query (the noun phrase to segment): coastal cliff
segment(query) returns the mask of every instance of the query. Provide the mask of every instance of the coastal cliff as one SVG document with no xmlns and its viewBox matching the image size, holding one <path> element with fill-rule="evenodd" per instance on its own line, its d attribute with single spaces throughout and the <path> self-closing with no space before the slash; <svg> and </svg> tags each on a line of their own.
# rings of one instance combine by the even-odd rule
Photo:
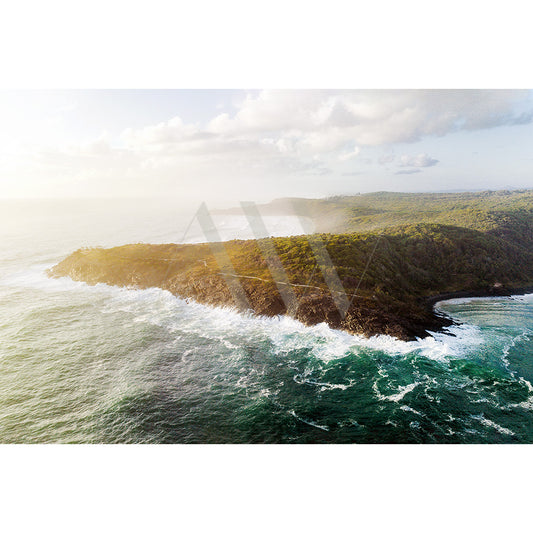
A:
<svg viewBox="0 0 533 533">
<path fill-rule="evenodd" d="M 204 304 L 235 307 L 264 316 L 289 315 L 307 325 L 325 322 L 333 328 L 368 336 L 384 333 L 406 341 L 427 336 L 429 331 L 438 331 L 452 324 L 451 320 L 434 312 L 431 304 L 442 295 L 504 295 L 518 292 L 533 285 L 533 252 L 528 240 L 522 243 L 498 233 L 440 224 L 423 223 L 388 227 L 378 233 L 329 233 L 258 240 L 235 240 L 217 244 L 164 245 L 134 244 L 107 249 L 95 248 L 78 250 L 47 272 L 52 277 L 70 276 L 73 280 L 135 288 L 160 287 L 177 296 Z M 326 250 L 331 262 L 324 264 L 316 255 L 316 249 Z M 340 293 L 344 294 L 346 307 L 339 311 Z M 270 266 L 278 260 L 282 278 Z M 331 281 L 333 271 L 339 284 L 333 291 Z"/>
</svg>

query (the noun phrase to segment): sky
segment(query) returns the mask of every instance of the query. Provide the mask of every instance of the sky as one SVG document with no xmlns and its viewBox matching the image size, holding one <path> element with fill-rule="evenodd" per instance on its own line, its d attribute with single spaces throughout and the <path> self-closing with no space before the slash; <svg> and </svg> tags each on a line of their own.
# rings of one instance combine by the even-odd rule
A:
<svg viewBox="0 0 533 533">
<path fill-rule="evenodd" d="M 413 192 L 524 188 L 533 186 L 533 91 L 523 90 L 206 90 L 122 90 L 0 91 L 0 198 L 145 197 L 205 201 L 215 205 L 245 200 L 264 201 L 286 196 L 319 197 L 384 190 Z"/>
</svg>

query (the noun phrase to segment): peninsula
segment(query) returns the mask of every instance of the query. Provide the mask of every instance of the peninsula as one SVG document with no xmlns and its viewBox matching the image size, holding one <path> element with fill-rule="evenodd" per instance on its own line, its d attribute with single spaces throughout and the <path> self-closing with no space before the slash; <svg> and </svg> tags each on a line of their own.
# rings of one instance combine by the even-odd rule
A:
<svg viewBox="0 0 533 533">
<path fill-rule="evenodd" d="M 313 221 L 317 234 L 254 240 L 232 240 L 216 246 L 208 244 L 132 244 L 108 249 L 96 248 L 78 250 L 47 272 L 52 277 L 70 276 L 73 280 L 137 288 L 160 287 L 177 296 L 210 305 L 236 307 L 263 316 L 289 315 L 307 325 L 325 322 L 334 328 L 365 335 L 387 334 L 404 340 L 420 338 L 451 325 L 451 320 L 434 312 L 433 305 L 438 299 L 456 296 L 508 295 L 533 290 L 533 190 L 434 194 L 376 193 L 319 200 L 301 199 L 283 199 L 259 207 L 262 214 L 297 214 Z M 327 251 L 328 261 L 324 262 L 317 250 Z"/>
</svg>

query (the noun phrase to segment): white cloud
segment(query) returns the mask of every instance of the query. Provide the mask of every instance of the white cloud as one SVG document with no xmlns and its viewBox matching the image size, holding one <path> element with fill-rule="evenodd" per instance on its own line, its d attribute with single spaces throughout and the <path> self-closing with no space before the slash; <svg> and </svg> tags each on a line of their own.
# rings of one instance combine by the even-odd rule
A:
<svg viewBox="0 0 533 533">
<path fill-rule="evenodd" d="M 531 112 L 516 112 L 515 106 L 525 101 L 528 95 L 527 91 L 497 90 L 472 90 L 324 91 L 309 90 L 305 91 L 263 91 L 256 97 L 249 96 L 241 105 L 234 117 L 224 114 L 212 119 L 206 130 L 218 134 L 245 135 L 256 135 L 275 132 L 284 135 L 292 131 L 303 145 L 310 144 L 318 150 L 322 144 L 328 149 L 340 148 L 343 143 L 351 142 L 361 146 L 379 145 L 402 142 L 414 142 L 426 136 L 442 136 L 456 131 L 482 129 L 504 125 L 530 123 L 533 118 Z M 317 142 L 317 138 L 329 138 L 329 143 Z"/>
<path fill-rule="evenodd" d="M 432 158 L 427 154 L 424 153 L 416 155 L 401 155 L 400 160 L 399 166 L 404 167 L 415 167 L 419 168 L 428 167 L 434 166 L 439 163 L 439 160 Z"/>
<path fill-rule="evenodd" d="M 438 164 L 438 160 L 426 154 L 393 156 L 391 145 L 399 143 L 413 143 L 426 137 L 447 135 L 458 131 L 492 128 L 497 126 L 530 123 L 533 116 L 527 109 L 528 93 L 524 91 L 438 91 L 434 90 L 398 91 L 327 91 L 323 90 L 277 91 L 268 90 L 247 97 L 237 105 L 236 112 L 219 114 L 205 123 L 187 123 L 179 117 L 138 128 L 127 128 L 115 139 L 103 135 L 93 141 L 70 146 L 39 146 L 24 150 L 17 148 L 2 166 L 4 174 L 28 176 L 28 182 L 37 182 L 36 176 L 43 176 L 43 180 L 84 180 L 97 179 L 101 181 L 128 180 L 149 183 L 151 179 L 171 183 L 203 184 L 209 181 L 249 183 L 272 182 L 269 186 L 273 188 L 292 179 L 298 184 L 312 176 L 317 177 L 332 173 L 330 166 L 340 175 L 356 175 L 364 165 L 371 165 L 372 146 L 385 146 L 376 162 L 381 165 L 393 163 L 406 170 L 398 170 L 397 174 L 410 174 Z M 10 142 L 14 135 L 9 130 L 5 136 Z"/>
<path fill-rule="evenodd" d="M 341 153 L 339 156 L 339 160 L 343 161 L 347 161 L 352 159 L 358 156 L 360 152 L 360 148 L 359 147 L 355 147 L 352 151 Z"/>
<path fill-rule="evenodd" d="M 120 135 L 126 149 L 163 158 L 181 157 L 189 161 L 199 158 L 236 158 L 254 165 L 262 164 L 268 166 L 284 160 L 289 168 L 306 168 L 314 158 L 331 155 L 338 161 L 345 162 L 357 157 L 365 146 L 412 142 L 429 135 L 442 135 L 463 129 L 487 128 L 498 125 L 524 122 L 524 114 L 514 113 L 514 106 L 525 98 L 526 94 L 520 91 L 367 91 L 325 91 L 321 90 L 281 91 L 268 90 L 246 98 L 238 106 L 234 116 L 224 113 L 215 117 L 203 127 L 198 124 L 187 124 L 179 117 L 144 128 L 126 130 Z M 400 165 L 422 167 L 435 165 L 438 161 L 422 154 L 418 156 L 401 156 Z M 379 159 L 380 164 L 392 162 L 394 156 L 385 156 Z"/>
<path fill-rule="evenodd" d="M 204 136 L 197 126 L 190 124 L 184 124 L 181 118 L 177 116 L 169 120 L 158 124 L 137 129 L 128 128 L 122 132 L 121 138 L 127 147 L 131 149 L 153 149 L 157 150 L 165 147 L 171 145 L 175 146 L 184 143 L 193 142 L 200 139 Z"/>
<path fill-rule="evenodd" d="M 397 175 L 407 175 L 419 173 L 422 171 L 419 169 L 409 169 L 407 170 L 401 170 L 394 173 Z"/>
</svg>

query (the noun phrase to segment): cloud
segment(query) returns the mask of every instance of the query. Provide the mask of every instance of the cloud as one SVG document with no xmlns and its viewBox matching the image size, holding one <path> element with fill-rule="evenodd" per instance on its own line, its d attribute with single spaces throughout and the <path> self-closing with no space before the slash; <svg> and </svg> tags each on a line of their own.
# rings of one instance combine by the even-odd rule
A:
<svg viewBox="0 0 533 533">
<path fill-rule="evenodd" d="M 365 90 L 344 91 L 308 90 L 267 90 L 247 97 L 236 105 L 235 114 L 223 113 L 216 116 L 205 124 L 187 124 L 179 116 L 157 124 L 135 129 L 126 129 L 121 136 L 125 149 L 150 158 L 152 165 L 169 165 L 173 163 L 205 165 L 208 159 L 214 163 L 213 173 L 223 164 L 253 170 L 260 167 L 278 171 L 284 168 L 293 172 L 325 174 L 327 169 L 316 166 L 315 159 L 331 157 L 332 162 L 347 162 L 357 157 L 362 164 L 371 162 L 368 158 L 360 157 L 363 147 L 414 142 L 424 137 L 445 135 L 461 130 L 478 129 L 531 121 L 532 115 L 516 109 L 526 101 L 528 92 L 494 90 L 470 91 L 422 90 L 375 91 Z M 426 154 L 395 156 L 391 154 L 378 158 L 380 166 L 399 160 L 398 166 L 420 168 L 434 166 L 439 162 Z"/>
<path fill-rule="evenodd" d="M 397 175 L 407 175 L 419 173 L 422 171 L 419 169 L 409 169 L 407 170 L 401 170 L 394 173 Z"/>
<path fill-rule="evenodd" d="M 394 161 L 395 157 L 395 155 L 394 154 L 390 154 L 388 155 L 379 157 L 378 160 L 378 164 L 383 165 L 385 165 Z"/>
<path fill-rule="evenodd" d="M 444 136 L 458 132 L 532 123 L 533 118 L 528 91 L 488 90 L 449 91 L 445 90 L 368 90 L 340 91 L 318 90 L 284 91 L 268 90 L 252 94 L 237 103 L 232 113 L 214 112 L 212 118 L 204 122 L 187 122 L 178 116 L 143 127 L 127 128 L 117 137 L 103 136 L 91 142 L 71 146 L 39 147 L 11 157 L 6 173 L 16 166 L 32 182 L 34 176 L 43 176 L 47 179 L 83 179 L 114 180 L 144 180 L 148 184 L 153 180 L 167 181 L 183 188 L 195 186 L 206 188 L 205 183 L 220 182 L 220 187 L 233 183 L 249 183 L 253 191 L 262 182 L 266 188 L 281 188 L 293 181 L 295 188 L 310 177 L 318 179 L 328 174 L 355 176 L 360 169 L 372 164 L 386 165 L 393 164 L 399 168 L 397 174 L 413 174 L 440 162 L 427 154 L 394 156 L 391 145 L 399 143 L 413 143 L 428 137 Z M 369 159 L 373 152 L 367 147 L 384 146 L 378 152 L 385 155 Z"/>
<path fill-rule="evenodd" d="M 202 132 L 197 125 L 183 123 L 182 119 L 178 115 L 167 121 L 141 128 L 136 129 L 130 128 L 124 130 L 120 136 L 127 148 L 132 149 L 159 151 L 169 147 L 175 148 L 190 145 L 201 142 L 213 136 L 208 133 Z"/>
<path fill-rule="evenodd" d="M 415 142 L 427 136 L 441 136 L 461 130 L 475 130 L 507 125 L 531 123 L 533 112 L 518 110 L 519 106 L 527 102 L 528 91 L 496 90 L 387 90 L 325 91 L 309 90 L 305 91 L 263 91 L 257 96 L 246 98 L 234 116 L 223 114 L 216 117 L 209 123 L 207 130 L 216 134 L 233 135 L 257 135 L 276 132 L 281 136 L 288 135 L 296 139 L 295 146 L 321 148 L 330 150 L 341 148 L 343 144 L 350 142 L 359 146 L 374 146 L 394 143 Z"/>
<path fill-rule="evenodd" d="M 341 153 L 338 158 L 341 161 L 347 161 L 354 158 L 358 156 L 360 152 L 360 148 L 359 147 L 355 147 L 352 151 Z"/>
<path fill-rule="evenodd" d="M 399 166 L 404 167 L 415 167 L 419 168 L 428 167 L 434 166 L 439 163 L 439 160 L 435 159 L 424 153 L 413 156 L 414 155 L 401 155 L 400 160 Z"/>
</svg>

